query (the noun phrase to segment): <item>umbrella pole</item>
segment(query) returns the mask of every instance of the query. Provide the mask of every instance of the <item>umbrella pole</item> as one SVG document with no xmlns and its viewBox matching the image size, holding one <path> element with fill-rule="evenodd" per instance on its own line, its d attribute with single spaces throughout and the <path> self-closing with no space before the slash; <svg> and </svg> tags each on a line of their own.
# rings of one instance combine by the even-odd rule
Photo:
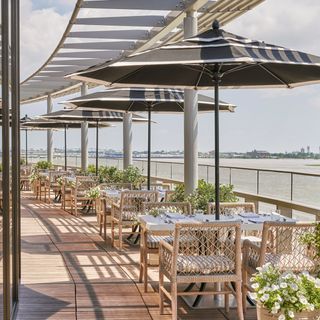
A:
<svg viewBox="0 0 320 320">
<path fill-rule="evenodd" d="M 98 172 L 99 160 L 98 156 L 99 148 L 99 121 L 96 121 L 96 176 L 98 176 Z"/>
<path fill-rule="evenodd" d="M 25 157 L 26 165 L 28 165 L 28 131 L 26 128 L 25 133 L 25 144 L 26 152 Z"/>
<path fill-rule="evenodd" d="M 216 220 L 220 220 L 220 174 L 219 170 L 220 166 L 220 159 L 219 132 L 219 84 L 221 80 L 221 75 L 217 72 L 215 72 L 213 78 L 214 83 L 215 105 L 214 119 L 215 127 L 214 126 L 215 134 L 215 212 Z"/>
<path fill-rule="evenodd" d="M 148 108 L 148 158 L 147 163 L 148 161 L 147 168 L 147 187 L 149 191 L 151 187 L 151 105 L 149 105 Z"/>
<path fill-rule="evenodd" d="M 65 171 L 67 171 L 67 124 L 65 124 L 64 133 L 64 157 L 65 159 L 64 158 L 65 165 L 64 163 Z"/>
</svg>

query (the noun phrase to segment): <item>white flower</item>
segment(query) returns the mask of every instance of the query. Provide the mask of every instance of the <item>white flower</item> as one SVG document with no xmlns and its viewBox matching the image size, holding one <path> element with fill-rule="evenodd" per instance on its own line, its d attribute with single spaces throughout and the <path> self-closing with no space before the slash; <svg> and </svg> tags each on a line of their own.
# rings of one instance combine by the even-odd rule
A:
<svg viewBox="0 0 320 320">
<path fill-rule="evenodd" d="M 249 292 L 250 297 L 255 300 L 257 299 L 257 294 L 253 292 Z"/>
<path fill-rule="evenodd" d="M 309 304 L 308 308 L 309 310 L 310 311 L 314 311 L 314 305 L 313 304 Z"/>
<path fill-rule="evenodd" d="M 283 314 L 279 316 L 278 319 L 279 320 L 286 320 L 285 315 L 283 315 Z"/>
<path fill-rule="evenodd" d="M 295 316 L 293 311 L 289 310 L 288 312 L 288 316 L 291 318 L 294 318 Z"/>
<path fill-rule="evenodd" d="M 253 283 L 252 286 L 252 288 L 256 290 L 257 289 L 259 288 L 259 284 L 257 283 Z"/>
<path fill-rule="evenodd" d="M 320 288 L 320 280 L 318 277 L 315 281 L 315 286 L 316 288 Z"/>
<path fill-rule="evenodd" d="M 274 283 L 271 288 L 273 292 L 274 291 L 279 290 L 279 286 L 278 285 L 274 285 Z"/>
<path fill-rule="evenodd" d="M 272 315 L 273 314 L 277 314 L 278 313 L 278 309 L 273 307 L 271 310 Z"/>
<path fill-rule="evenodd" d="M 269 294 L 265 294 L 261 297 L 261 301 L 267 301 L 269 298 L 270 297 Z"/>
<path fill-rule="evenodd" d="M 305 305 L 309 303 L 308 302 L 307 299 L 303 296 L 300 296 L 300 302 Z"/>
<path fill-rule="evenodd" d="M 287 288 L 288 284 L 287 286 L 287 283 L 283 282 L 281 284 L 280 282 L 280 287 L 283 288 Z"/>
<path fill-rule="evenodd" d="M 298 285 L 295 283 L 293 283 L 290 285 L 293 290 L 296 291 L 299 289 Z"/>
</svg>

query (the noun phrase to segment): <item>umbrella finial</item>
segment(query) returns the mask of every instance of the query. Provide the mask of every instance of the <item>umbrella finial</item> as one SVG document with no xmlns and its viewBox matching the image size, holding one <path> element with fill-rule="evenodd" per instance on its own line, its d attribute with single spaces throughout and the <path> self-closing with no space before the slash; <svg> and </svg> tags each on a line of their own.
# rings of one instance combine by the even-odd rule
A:
<svg viewBox="0 0 320 320">
<path fill-rule="evenodd" d="M 216 19 L 215 19 L 212 24 L 212 29 L 214 30 L 218 30 L 220 28 L 220 24 L 218 20 Z"/>
</svg>

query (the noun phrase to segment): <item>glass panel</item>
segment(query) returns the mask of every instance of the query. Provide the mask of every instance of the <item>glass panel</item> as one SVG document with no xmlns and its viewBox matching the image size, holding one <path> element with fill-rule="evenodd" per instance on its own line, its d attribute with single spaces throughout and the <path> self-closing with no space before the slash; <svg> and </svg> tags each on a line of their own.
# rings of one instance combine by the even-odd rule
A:
<svg viewBox="0 0 320 320">
<path fill-rule="evenodd" d="M 233 184 L 235 188 L 235 190 L 240 191 L 254 193 L 256 193 L 257 189 L 257 172 L 256 170 L 236 169 L 232 169 L 231 172 L 231 184 Z"/>
<path fill-rule="evenodd" d="M 273 197 L 288 200 L 290 200 L 291 196 L 291 175 L 288 173 L 272 172 L 264 171 L 260 171 L 259 182 L 259 194 Z"/>
<path fill-rule="evenodd" d="M 311 176 L 295 174 L 293 176 L 293 200 L 297 202 L 300 202 L 311 205 L 319 206 L 320 204 L 319 192 L 320 188 L 320 177 L 316 176 Z"/>
</svg>

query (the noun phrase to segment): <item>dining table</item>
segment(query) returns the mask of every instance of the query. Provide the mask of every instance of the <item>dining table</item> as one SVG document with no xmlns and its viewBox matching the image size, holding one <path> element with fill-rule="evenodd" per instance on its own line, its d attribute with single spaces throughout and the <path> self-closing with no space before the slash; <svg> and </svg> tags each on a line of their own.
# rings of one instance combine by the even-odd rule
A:
<svg viewBox="0 0 320 320">
<path fill-rule="evenodd" d="M 148 215 L 140 215 L 138 218 L 141 228 L 141 234 L 150 233 L 158 233 L 164 235 L 171 235 L 175 229 L 175 223 L 196 223 L 225 222 L 240 222 L 241 226 L 242 234 L 241 238 L 242 242 L 247 239 L 255 243 L 261 243 L 261 238 L 255 235 L 249 235 L 258 233 L 262 231 L 264 222 L 270 221 L 287 222 L 293 222 L 297 220 L 283 216 L 276 212 L 257 214 L 259 213 L 249 212 L 238 213 L 235 215 L 221 215 L 219 220 L 217 220 L 215 215 L 201 214 L 195 214 L 186 216 L 179 213 L 171 212 L 161 212 L 158 216 Z M 198 295 L 193 302 L 186 300 L 186 303 L 193 308 L 197 308 L 203 298 L 203 295 Z M 184 291 L 189 291 L 193 289 L 196 283 L 190 283 Z M 201 283 L 199 290 L 199 292 L 204 291 L 207 283 Z M 249 296 L 248 298 L 249 303 L 253 303 L 252 302 Z M 142 247 L 147 244 L 141 243 Z"/>
</svg>

